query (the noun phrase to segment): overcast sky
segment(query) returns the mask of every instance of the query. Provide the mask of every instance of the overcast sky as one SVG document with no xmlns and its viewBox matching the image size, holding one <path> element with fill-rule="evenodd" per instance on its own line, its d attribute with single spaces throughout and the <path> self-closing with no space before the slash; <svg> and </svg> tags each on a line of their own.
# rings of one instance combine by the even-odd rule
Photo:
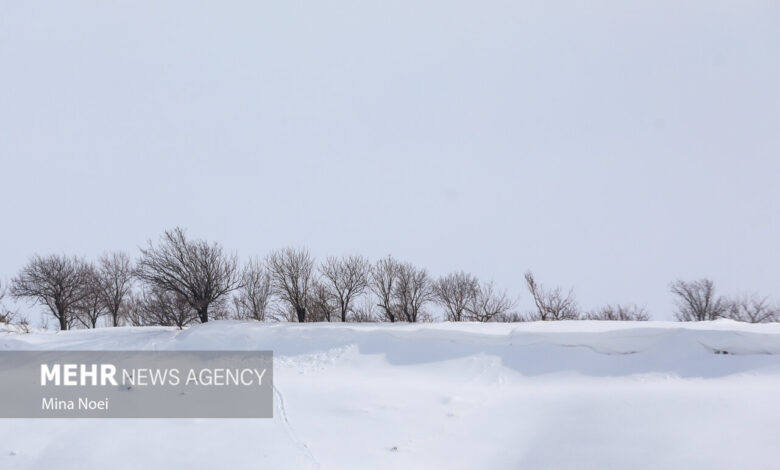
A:
<svg viewBox="0 0 780 470">
<path fill-rule="evenodd" d="M 710 276 L 724 295 L 756 290 L 780 300 L 780 8 L 777 1 L 550 1 L 283 1 L 211 2 L 171 1 L 74 2 L 10 0 L 0 4 L 0 183 L 3 205 L 0 235 L 0 278 L 9 280 L 33 253 L 71 253 L 93 258 L 106 249 L 131 251 L 168 228 L 184 226 L 193 237 L 215 240 L 246 258 L 284 246 L 308 246 L 314 255 L 360 253 L 375 259 L 389 253 L 428 268 L 434 276 L 459 268 L 495 282 L 519 297 L 522 312 L 532 305 L 521 281 L 524 270 L 532 269 L 543 284 L 572 287 L 586 310 L 611 301 L 644 304 L 656 320 L 672 318 L 669 281 Z"/>
</svg>

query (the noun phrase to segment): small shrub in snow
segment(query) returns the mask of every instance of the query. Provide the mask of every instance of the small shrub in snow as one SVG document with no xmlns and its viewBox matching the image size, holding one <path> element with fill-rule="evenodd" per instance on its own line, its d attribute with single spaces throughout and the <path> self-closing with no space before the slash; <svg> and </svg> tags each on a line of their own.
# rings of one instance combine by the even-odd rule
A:
<svg viewBox="0 0 780 470">
<path fill-rule="evenodd" d="M 596 310 L 589 312 L 585 317 L 586 319 L 591 320 L 631 321 L 645 321 L 649 320 L 649 316 L 645 308 L 634 305 L 607 305 Z"/>
</svg>

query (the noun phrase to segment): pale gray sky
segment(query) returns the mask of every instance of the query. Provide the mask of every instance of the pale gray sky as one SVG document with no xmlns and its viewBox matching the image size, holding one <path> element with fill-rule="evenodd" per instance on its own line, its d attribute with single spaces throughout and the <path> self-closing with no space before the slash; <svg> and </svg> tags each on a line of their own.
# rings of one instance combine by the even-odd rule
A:
<svg viewBox="0 0 780 470">
<path fill-rule="evenodd" d="M 710 276 L 727 295 L 753 289 L 780 299 L 780 3 L 747 1 L 401 1 L 193 2 L 187 1 L 35 2 L 11 0 L 0 4 L 0 184 L 3 199 L 0 278 L 11 278 L 32 253 L 64 252 L 93 257 L 110 248 L 130 251 L 174 225 L 186 226 L 192 236 L 217 240 L 246 258 L 286 245 L 307 245 L 316 256 L 358 252 L 375 259 L 388 253 L 427 267 L 434 275 L 457 269 L 470 271 L 520 296 L 522 311 L 532 306 L 522 284 L 523 271 L 533 269 L 544 284 L 572 286 L 585 309 L 609 302 L 633 302 L 647 306 L 655 319 L 671 319 L 670 280 Z"/>
</svg>

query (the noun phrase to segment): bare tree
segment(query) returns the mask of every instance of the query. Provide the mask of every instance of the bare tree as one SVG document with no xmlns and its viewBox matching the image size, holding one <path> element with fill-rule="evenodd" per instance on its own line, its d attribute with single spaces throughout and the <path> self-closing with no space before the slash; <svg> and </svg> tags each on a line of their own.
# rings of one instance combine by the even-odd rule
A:
<svg viewBox="0 0 780 470">
<path fill-rule="evenodd" d="M 565 296 L 558 287 L 553 290 L 547 290 L 536 282 L 532 272 L 528 271 L 524 275 L 528 289 L 532 296 L 536 307 L 536 312 L 531 317 L 532 320 L 550 321 L 569 320 L 574 320 L 579 319 L 580 313 L 572 289 Z"/>
<path fill-rule="evenodd" d="M 224 254 L 221 245 L 200 240 L 187 240 L 184 229 L 178 228 L 164 233 L 158 246 L 154 246 L 150 240 L 146 249 L 141 249 L 142 256 L 138 264 L 137 275 L 140 279 L 163 290 L 176 293 L 188 302 L 191 307 L 197 311 L 199 320 L 203 323 L 209 321 L 209 306 L 228 294 L 240 285 L 237 256 Z"/>
<path fill-rule="evenodd" d="M 628 305 L 619 305 L 607 305 L 596 310 L 590 312 L 586 315 L 586 319 L 591 320 L 631 321 L 649 321 L 649 316 L 645 308 L 637 306 L 632 304 Z"/>
<path fill-rule="evenodd" d="M 723 316 L 728 312 L 729 307 L 729 303 L 725 298 L 715 296 L 714 283 L 708 279 L 699 279 L 699 280 L 688 282 L 680 280 L 673 282 L 670 286 L 670 290 L 676 297 L 675 302 L 677 306 L 676 318 L 680 321 L 701 321 L 714 320 Z"/>
<path fill-rule="evenodd" d="M 394 301 L 403 317 L 403 319 L 409 322 L 416 322 L 421 319 L 424 304 L 434 299 L 432 283 L 425 269 L 416 267 L 410 263 L 401 263 L 397 272 L 397 281 L 393 293 Z"/>
<path fill-rule="evenodd" d="M 376 300 L 367 295 L 361 298 L 352 309 L 348 318 L 350 322 L 360 323 L 369 322 L 378 322 L 378 317 L 376 313 L 375 314 Z"/>
<path fill-rule="evenodd" d="M 87 264 L 85 268 L 87 274 L 86 279 L 82 287 L 84 290 L 84 296 L 75 306 L 75 313 L 74 317 L 76 321 L 86 328 L 96 328 L 98 320 L 108 312 L 102 296 L 101 279 L 96 268 L 91 264 Z"/>
<path fill-rule="evenodd" d="M 386 321 L 395 322 L 398 320 L 398 314 L 397 307 L 394 303 L 394 294 L 398 278 L 398 273 L 400 269 L 400 263 L 390 256 L 377 261 L 371 270 L 369 286 L 371 290 L 378 298 L 378 306 L 381 310 L 382 315 Z"/>
<path fill-rule="evenodd" d="M 508 323 L 512 323 L 525 322 L 529 320 L 528 318 L 520 313 L 516 312 L 506 312 L 508 313 L 496 315 L 493 320 L 497 322 Z"/>
<path fill-rule="evenodd" d="M 192 306 L 188 299 L 174 291 L 166 290 L 157 286 L 153 286 L 143 292 L 141 296 L 135 299 L 130 318 L 132 323 L 137 326 L 175 326 L 181 329 L 199 319 L 199 313 Z"/>
<path fill-rule="evenodd" d="M 270 274 L 263 264 L 263 263 L 256 259 L 252 259 L 244 271 L 243 278 L 241 285 L 237 290 L 237 294 L 233 299 L 234 309 L 236 317 L 240 319 L 253 319 L 259 321 L 264 321 L 272 299 L 272 290 Z"/>
<path fill-rule="evenodd" d="M 99 260 L 99 265 L 97 273 L 99 277 L 99 290 L 101 299 L 111 318 L 111 322 L 112 326 L 116 327 L 120 325 L 120 315 L 123 304 L 132 290 L 133 270 L 132 263 L 130 257 L 125 253 L 120 251 L 104 254 Z"/>
<path fill-rule="evenodd" d="M 122 305 L 120 316 L 128 323 L 133 326 L 145 326 L 144 316 L 141 308 L 143 297 L 143 293 L 136 293 L 135 291 L 131 291 Z"/>
<path fill-rule="evenodd" d="M 181 330 L 184 327 L 191 324 L 200 319 L 200 315 L 192 306 L 186 298 L 174 292 L 161 292 L 155 303 L 146 306 L 149 308 L 158 308 L 162 311 L 164 320 L 163 326 L 174 326 Z"/>
<path fill-rule="evenodd" d="M 336 314 L 338 307 L 336 298 L 327 285 L 316 280 L 313 281 L 309 292 L 310 296 L 307 303 L 309 311 L 307 321 L 323 321 L 332 322 Z"/>
<path fill-rule="evenodd" d="M 122 316 L 131 326 L 144 326 L 148 324 L 145 320 L 143 310 L 142 312 L 143 293 L 130 292 L 124 304 L 122 304 Z"/>
<path fill-rule="evenodd" d="M 480 289 L 479 282 L 476 277 L 461 271 L 452 273 L 440 278 L 434 283 L 433 288 L 435 296 L 435 301 L 445 309 L 446 317 L 447 321 L 461 321 L 465 319 L 465 316 L 470 305 L 476 307 L 476 298 Z"/>
<path fill-rule="evenodd" d="M 14 312 L 9 309 L 3 304 L 3 300 L 7 294 L 7 287 L 0 282 L 0 323 L 10 324 L 14 320 L 16 316 L 16 312 Z"/>
<path fill-rule="evenodd" d="M 16 298 L 27 298 L 47 307 L 54 317 L 58 320 L 60 329 L 65 330 L 69 329 L 74 320 L 73 316 L 77 305 L 88 294 L 84 286 L 88 280 L 89 275 L 84 261 L 77 257 L 69 257 L 62 255 L 50 255 L 43 257 L 35 254 L 28 263 L 12 281 L 10 292 Z"/>
<path fill-rule="evenodd" d="M 266 266 L 270 273 L 274 293 L 285 302 L 294 310 L 298 321 L 302 323 L 306 321 L 307 309 L 307 302 L 309 298 L 309 290 L 311 286 L 314 261 L 307 249 L 284 248 L 273 253 L 266 259 Z"/>
<path fill-rule="evenodd" d="M 489 282 L 478 286 L 475 294 L 467 304 L 466 309 L 467 318 L 473 321 L 488 322 L 496 318 L 505 317 L 514 306 L 515 302 L 507 296 L 506 291 L 499 291 L 495 290 L 493 283 Z"/>
<path fill-rule="evenodd" d="M 336 300 L 342 323 L 346 322 L 350 306 L 354 298 L 364 293 L 368 287 L 370 268 L 369 260 L 361 256 L 350 256 L 342 258 L 328 257 L 319 269 L 332 296 Z"/>
<path fill-rule="evenodd" d="M 216 300 L 209 308 L 209 316 L 210 320 L 225 320 L 230 319 L 232 315 L 231 308 L 231 298 L 228 296 L 223 296 Z"/>
<path fill-rule="evenodd" d="M 751 323 L 763 323 L 780 321 L 780 306 L 771 305 L 767 297 L 762 297 L 755 294 L 745 294 L 728 303 L 728 309 L 724 316 L 739 321 Z"/>
</svg>

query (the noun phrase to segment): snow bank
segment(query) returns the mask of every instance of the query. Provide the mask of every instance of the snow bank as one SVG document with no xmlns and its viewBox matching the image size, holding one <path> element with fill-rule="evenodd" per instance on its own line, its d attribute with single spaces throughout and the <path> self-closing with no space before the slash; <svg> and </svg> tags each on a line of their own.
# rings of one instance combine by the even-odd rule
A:
<svg viewBox="0 0 780 470">
<path fill-rule="evenodd" d="M 582 321 L 514 324 L 312 325 L 215 322 L 181 331 L 164 328 L 120 328 L 52 333 L 19 334 L 8 330 L 0 331 L 2 349 L 109 349 L 122 350 L 273 349 L 275 356 L 275 418 L 266 420 L 0 420 L 0 469 L 166 468 L 383 469 L 508 469 L 527 468 L 590 469 L 693 469 L 774 468 L 780 460 L 780 325 L 745 325 L 729 321 L 688 324 L 657 322 L 592 322 Z"/>
</svg>

